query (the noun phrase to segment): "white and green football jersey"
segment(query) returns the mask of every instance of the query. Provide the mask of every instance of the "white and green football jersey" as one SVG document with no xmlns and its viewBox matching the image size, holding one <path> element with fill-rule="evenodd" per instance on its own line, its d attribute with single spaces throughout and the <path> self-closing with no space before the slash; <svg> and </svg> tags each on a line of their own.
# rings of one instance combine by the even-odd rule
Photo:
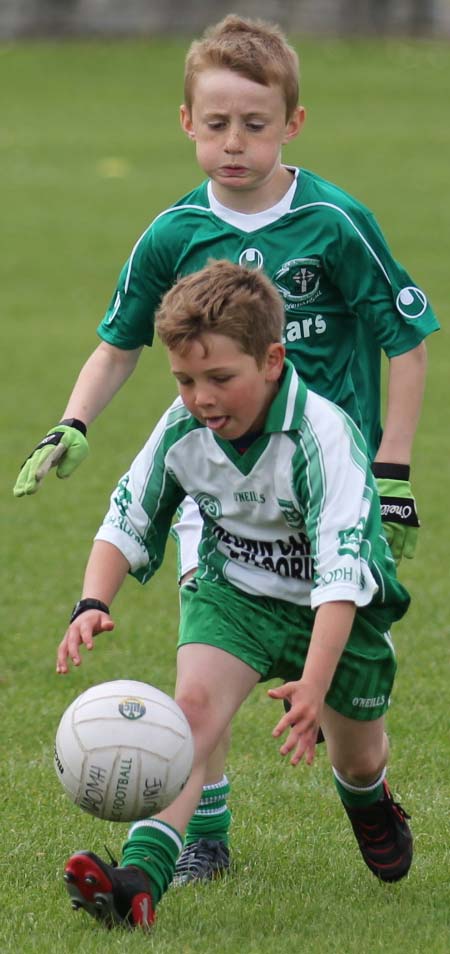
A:
<svg viewBox="0 0 450 954">
<path fill-rule="evenodd" d="M 270 408 L 263 432 L 243 454 L 197 421 L 178 398 L 170 407 L 112 495 L 110 507 L 96 538 L 113 543 L 127 558 L 133 575 L 145 583 L 161 563 L 174 512 L 187 493 L 196 501 L 203 518 L 197 578 L 217 582 L 226 581 L 246 593 L 277 598 L 313 608 L 330 600 L 350 600 L 361 608 L 373 602 L 389 612 L 389 623 L 404 611 L 405 591 L 396 579 L 394 564 L 381 527 L 380 507 L 362 436 L 346 413 L 306 388 L 290 362 L 286 362 L 280 388 Z"/>
<path fill-rule="evenodd" d="M 282 295 L 286 311 L 285 340 L 288 356 L 308 387 L 344 408 L 362 430 L 372 459 L 381 440 L 380 413 L 380 357 L 382 349 L 390 358 L 413 348 L 439 326 L 424 293 L 392 256 L 373 215 L 347 193 L 310 172 L 294 169 L 291 189 L 275 207 L 256 214 L 242 214 L 225 208 L 215 199 L 210 182 L 206 182 L 157 217 L 139 239 L 121 273 L 116 290 L 98 332 L 105 341 L 127 350 L 152 343 L 154 331 L 154 313 L 164 293 L 181 277 L 203 268 L 209 259 L 225 259 L 253 268 L 262 268 Z"/>
</svg>

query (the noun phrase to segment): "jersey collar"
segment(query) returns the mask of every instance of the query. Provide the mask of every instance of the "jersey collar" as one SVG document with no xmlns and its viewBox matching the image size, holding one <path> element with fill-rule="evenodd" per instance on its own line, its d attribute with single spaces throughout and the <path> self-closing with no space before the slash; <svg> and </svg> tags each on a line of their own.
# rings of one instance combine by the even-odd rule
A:
<svg viewBox="0 0 450 954">
<path fill-rule="evenodd" d="M 287 432 L 293 430 L 299 430 L 302 424 L 307 392 L 307 388 L 300 378 L 291 362 L 285 358 L 279 391 L 270 406 L 264 427 L 263 433 Z"/>
<path fill-rule="evenodd" d="M 207 184 L 207 193 L 210 209 L 221 220 L 243 232 L 251 232 L 267 226 L 283 217 L 290 210 L 298 185 L 298 175 L 299 171 L 297 167 L 285 166 L 290 171 L 294 173 L 292 184 L 281 200 L 269 209 L 253 213 L 244 213 L 233 210 L 221 204 L 214 196 L 211 179 Z"/>
</svg>

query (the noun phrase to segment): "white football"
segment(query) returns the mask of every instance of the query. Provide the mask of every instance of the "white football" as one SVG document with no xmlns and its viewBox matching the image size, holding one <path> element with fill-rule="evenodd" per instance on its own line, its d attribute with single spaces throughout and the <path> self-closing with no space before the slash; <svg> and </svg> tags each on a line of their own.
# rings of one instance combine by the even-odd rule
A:
<svg viewBox="0 0 450 954">
<path fill-rule="evenodd" d="M 158 813 L 178 796 L 190 776 L 193 758 L 193 742 L 189 724 L 182 710 L 170 696 L 148 684 L 131 680 L 118 680 L 101 684 L 88 689 L 75 699 L 63 714 L 56 735 L 54 759 L 55 770 L 69 798 L 84 810 L 99 818 L 120 822 L 138 820 Z"/>
</svg>

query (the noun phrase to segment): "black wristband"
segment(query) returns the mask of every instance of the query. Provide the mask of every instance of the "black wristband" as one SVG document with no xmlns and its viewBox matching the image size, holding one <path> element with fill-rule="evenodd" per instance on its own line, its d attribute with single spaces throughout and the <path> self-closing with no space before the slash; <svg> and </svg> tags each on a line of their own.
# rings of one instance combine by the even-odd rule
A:
<svg viewBox="0 0 450 954">
<path fill-rule="evenodd" d="M 92 598 L 85 598 L 79 600 L 75 605 L 72 611 L 69 622 L 71 623 L 80 615 L 84 612 L 91 609 L 96 609 L 106 613 L 109 615 L 109 607 L 100 600 Z"/>
<path fill-rule="evenodd" d="M 394 464 L 374 461 L 372 464 L 372 471 L 375 477 L 382 478 L 406 481 L 409 481 L 410 477 L 410 465 Z"/>
<path fill-rule="evenodd" d="M 76 429 L 81 432 L 85 437 L 87 433 L 87 427 L 84 422 L 80 420 L 75 418 L 65 419 L 59 422 L 59 424 L 72 427 Z M 54 429 L 57 430 L 57 427 Z"/>
</svg>

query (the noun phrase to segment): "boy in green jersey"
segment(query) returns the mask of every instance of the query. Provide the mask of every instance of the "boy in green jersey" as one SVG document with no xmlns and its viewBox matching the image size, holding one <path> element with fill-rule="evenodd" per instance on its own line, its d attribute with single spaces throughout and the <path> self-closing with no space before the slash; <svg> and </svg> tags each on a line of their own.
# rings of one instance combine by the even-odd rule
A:
<svg viewBox="0 0 450 954">
<path fill-rule="evenodd" d="M 86 429 L 132 372 L 143 346 L 152 344 L 155 309 L 178 277 L 200 270 L 210 258 L 223 258 L 265 272 L 281 294 L 285 310 L 284 339 L 288 357 L 308 387 L 344 408 L 363 431 L 381 495 L 386 531 L 396 560 L 413 554 L 418 522 L 409 480 L 410 457 L 424 389 L 426 356 L 424 338 L 439 326 L 424 294 L 392 256 L 372 214 L 351 196 L 307 170 L 282 165 L 281 147 L 299 134 L 304 121 L 304 108 L 298 104 L 298 64 L 296 54 L 276 27 L 231 15 L 190 47 L 186 60 L 184 104 L 181 109 L 182 128 L 196 146 L 198 163 L 209 179 L 157 217 L 139 239 L 121 273 L 109 307 L 98 329 L 102 341 L 83 367 L 59 426 L 53 428 L 31 455 L 19 475 L 15 494 L 34 493 L 49 467 L 56 462 L 58 476 L 68 476 L 87 452 Z M 200 855 L 180 861 L 179 877 L 209 876 L 215 868 L 225 868 L 229 814 L 226 803 L 228 782 L 224 773 L 226 737 L 212 760 L 203 799 L 188 831 L 187 846 L 200 844 Z M 180 580 L 195 570 L 202 523 L 197 504 L 187 497 L 175 530 L 179 542 Z M 380 425 L 380 351 L 389 357 L 389 386 L 384 433 Z M 202 865 L 207 851 L 212 860 Z"/>
<path fill-rule="evenodd" d="M 182 128 L 196 146 L 198 162 L 209 180 L 157 217 L 137 242 L 122 272 L 105 316 L 97 331 L 103 340 L 81 372 L 63 416 L 62 427 L 53 428 L 24 465 L 14 490 L 17 496 L 34 493 L 51 465 L 58 463 L 58 476 L 69 476 L 88 451 L 84 432 L 133 370 L 143 346 L 152 344 L 155 308 L 178 276 L 200 269 L 210 257 L 227 259 L 265 270 L 283 296 L 286 311 L 285 342 L 290 359 L 310 387 L 342 406 L 363 430 L 371 456 L 382 468 L 381 492 L 391 497 L 409 497 L 412 521 L 416 514 L 407 484 L 412 442 L 420 410 L 426 366 L 424 338 L 439 327 L 424 293 L 393 258 L 372 213 L 345 192 L 308 171 L 282 165 L 280 148 L 298 135 L 305 119 L 304 107 L 298 105 L 298 57 L 275 26 L 230 15 L 190 46 L 185 69 L 185 101 L 181 109 Z M 412 555 L 416 529 L 402 517 L 401 506 L 392 508 L 389 533 L 398 559 L 406 544 L 406 555 Z M 383 435 L 380 424 L 380 354 L 383 349 L 390 361 L 389 397 Z"/>
<path fill-rule="evenodd" d="M 114 628 L 108 607 L 128 573 L 145 583 L 161 563 L 173 515 L 187 493 L 197 502 L 203 517 L 198 570 L 182 590 L 182 609 L 178 649 L 176 698 L 188 718 L 194 737 L 194 768 L 182 794 L 159 815 L 131 825 L 119 867 L 108 864 L 91 851 L 76 852 L 65 865 L 65 880 L 72 904 L 107 924 L 148 927 L 154 922 L 155 907 L 174 877 L 184 832 L 201 797 L 210 756 L 238 708 L 258 682 L 277 677 L 288 681 L 268 693 L 272 698 L 289 700 L 290 710 L 277 722 L 273 736 L 289 732 L 279 751 L 293 763 L 313 763 L 318 727 L 322 726 L 337 789 L 368 868 L 383 881 L 396 881 L 407 875 L 412 859 L 412 838 L 405 811 L 392 798 L 385 777 L 388 747 L 384 726 L 396 665 L 389 626 L 406 612 L 410 597 L 396 578 L 395 563 L 382 529 L 379 499 L 362 435 L 345 412 L 305 387 L 280 343 L 284 322 L 283 303 L 270 281 L 260 272 L 220 260 L 181 280 L 164 297 L 155 321 L 180 392 L 111 496 L 110 507 L 98 532 L 86 568 L 83 591 L 57 653 L 57 672 L 67 674 L 69 662 L 81 664 L 80 645 L 93 650 L 95 635 Z"/>
</svg>

